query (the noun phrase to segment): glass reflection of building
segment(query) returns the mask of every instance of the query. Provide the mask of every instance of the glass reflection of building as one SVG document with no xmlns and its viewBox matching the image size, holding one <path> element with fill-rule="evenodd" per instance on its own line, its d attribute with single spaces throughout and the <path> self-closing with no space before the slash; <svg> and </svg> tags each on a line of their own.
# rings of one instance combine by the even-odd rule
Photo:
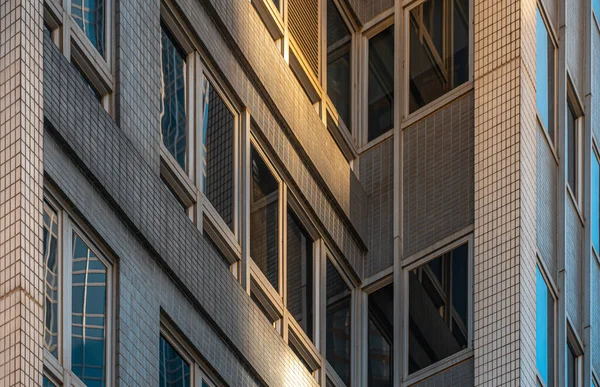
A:
<svg viewBox="0 0 600 387">
<path fill-rule="evenodd" d="M 71 0 L 71 15 L 77 24 L 83 31 L 89 40 L 103 57 L 105 54 L 105 0 Z"/>
</svg>

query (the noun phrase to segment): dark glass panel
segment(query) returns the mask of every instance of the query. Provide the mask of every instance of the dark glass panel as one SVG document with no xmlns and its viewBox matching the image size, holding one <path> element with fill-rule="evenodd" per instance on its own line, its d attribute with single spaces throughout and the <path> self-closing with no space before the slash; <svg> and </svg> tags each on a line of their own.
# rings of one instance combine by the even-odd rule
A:
<svg viewBox="0 0 600 387">
<path fill-rule="evenodd" d="M 327 0 L 327 93 L 331 101 L 335 107 L 340 118 L 348 129 L 350 129 L 351 99 L 351 57 L 351 35 L 339 11 L 332 0 Z"/>
<path fill-rule="evenodd" d="M 391 284 L 369 295 L 368 303 L 369 315 L 368 338 L 368 385 L 385 387 L 393 385 L 393 285 Z"/>
<path fill-rule="evenodd" d="M 598 253 L 600 251 L 600 163 L 594 151 L 592 153 L 592 176 L 591 199 L 591 225 L 592 243 Z"/>
<path fill-rule="evenodd" d="M 71 5 L 71 14 L 76 23 L 82 30 L 92 44 L 103 57 L 105 54 L 105 0 L 72 0 Z"/>
<path fill-rule="evenodd" d="M 372 140 L 384 133 L 393 128 L 394 119 L 394 25 L 387 28 L 369 40 L 368 97 L 368 141 Z"/>
<path fill-rule="evenodd" d="M 160 340 L 159 379 L 159 387 L 190 387 L 190 366 L 181 356 L 171 344 L 161 335 Z"/>
<path fill-rule="evenodd" d="M 578 379 L 577 360 L 577 356 L 574 351 L 570 344 L 567 344 L 567 357 L 566 378 L 568 387 L 578 387 Z"/>
<path fill-rule="evenodd" d="M 350 386 L 351 378 L 351 290 L 328 258 L 327 262 L 326 279 L 326 359 L 346 386 Z"/>
</svg>

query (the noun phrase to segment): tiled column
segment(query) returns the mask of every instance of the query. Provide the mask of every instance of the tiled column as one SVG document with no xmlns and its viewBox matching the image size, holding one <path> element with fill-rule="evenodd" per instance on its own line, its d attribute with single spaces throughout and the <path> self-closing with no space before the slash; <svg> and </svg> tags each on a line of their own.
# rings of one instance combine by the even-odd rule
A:
<svg viewBox="0 0 600 387">
<path fill-rule="evenodd" d="M 474 51 L 475 113 L 475 239 L 474 321 L 475 385 L 535 385 L 535 263 L 536 258 L 535 163 L 536 157 L 535 134 L 535 0 L 475 0 L 474 13 L 475 44 Z"/>
<path fill-rule="evenodd" d="M 41 225 L 42 219 L 43 171 L 42 160 L 43 114 L 42 110 L 43 0 L 0 0 L 0 386 L 32 386 L 41 385 L 43 364 L 43 296 L 42 231 Z"/>
</svg>

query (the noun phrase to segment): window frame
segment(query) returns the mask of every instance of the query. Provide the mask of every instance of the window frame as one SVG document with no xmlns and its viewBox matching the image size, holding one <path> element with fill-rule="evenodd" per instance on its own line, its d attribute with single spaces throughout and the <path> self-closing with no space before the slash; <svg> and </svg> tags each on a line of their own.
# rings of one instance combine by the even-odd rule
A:
<svg viewBox="0 0 600 387">
<path fill-rule="evenodd" d="M 218 384 L 213 381 L 217 379 L 214 374 L 207 371 L 207 363 L 194 354 L 195 352 L 184 337 L 177 330 L 172 323 L 169 322 L 170 318 L 161 310 L 160 326 L 160 330 L 158 338 L 160 343 L 161 336 L 173 347 L 183 360 L 189 364 L 190 368 L 190 387 L 203 387 L 203 381 L 209 387 L 216 387 Z"/>
<path fill-rule="evenodd" d="M 116 309 L 118 261 L 108 253 L 108 249 L 85 223 L 68 210 L 69 206 L 59 196 L 55 194 L 51 184 L 47 184 L 44 193 L 44 201 L 56 212 L 58 229 L 57 248 L 58 272 L 60 274 L 57 295 L 59 303 L 57 308 L 58 320 L 58 348 L 57 357 L 51 354 L 47 349 L 43 347 L 44 374 L 57 385 L 85 387 L 84 383 L 78 378 L 72 370 L 72 337 L 72 242 L 75 234 L 96 254 L 97 259 L 106 267 L 106 293 L 105 342 L 106 349 L 105 358 L 105 387 L 116 386 L 115 373 L 113 369 L 115 365 L 116 343 L 115 337 L 116 325 Z"/>
<path fill-rule="evenodd" d="M 459 247 L 467 244 L 468 256 L 467 262 L 468 268 L 468 296 L 467 300 L 468 304 L 468 312 L 469 320 L 467 326 L 467 347 L 439 361 L 410 374 L 408 373 L 409 344 L 407 339 L 409 336 L 409 327 L 406 323 L 400 328 L 403 336 L 401 352 L 402 351 L 403 359 L 401 381 L 401 385 L 406 386 L 412 385 L 474 356 L 474 244 L 474 235 L 469 233 L 432 252 L 427 252 L 421 256 L 417 256 L 409 262 L 403 264 L 401 275 L 403 284 L 402 287 L 402 298 L 401 300 L 404 305 L 401 309 L 402 321 L 409 322 L 409 305 L 410 301 L 409 288 L 409 275 L 411 271 L 417 269 L 434 260 L 441 257 Z"/>
<path fill-rule="evenodd" d="M 432 112 L 437 110 L 452 101 L 457 99 L 473 89 L 474 73 L 474 0 L 469 0 L 469 18 L 468 22 L 469 30 L 469 57 L 468 62 L 469 66 L 468 77 L 467 81 L 457 86 L 436 98 L 432 101 L 418 108 L 414 111 L 410 113 L 410 87 L 404 87 L 400 96 L 395 96 L 395 98 L 401 98 L 400 105 L 401 107 L 400 118 L 403 122 L 402 128 L 409 126 Z M 410 36 L 411 32 L 410 17 L 411 11 L 415 8 L 430 0 L 404 0 L 402 6 L 403 16 L 402 14 L 404 24 L 401 28 L 403 29 L 402 52 L 405 64 L 401 72 L 402 80 L 402 85 L 410 85 Z"/>
<path fill-rule="evenodd" d="M 567 73 L 566 115 L 565 116 L 567 121 L 569 116 L 569 110 L 575 118 L 575 135 L 574 143 L 576 155 L 575 156 L 575 187 L 571 187 L 568 174 L 568 167 L 565 173 L 567 174 L 566 181 L 567 190 L 583 223 L 584 219 L 582 212 L 583 192 L 583 171 L 584 159 L 583 144 L 585 117 L 581 101 L 568 72 Z M 570 155 L 567 154 L 569 141 L 565 141 L 565 157 L 567 164 L 570 160 Z M 569 123 L 565 122 L 566 131 L 565 136 L 569 136 Z"/>
<path fill-rule="evenodd" d="M 558 296 L 558 289 L 552 278 L 549 274 L 549 271 L 546 265 L 538 253 L 536 256 L 536 269 L 540 271 L 543 279 L 550 295 L 553 299 L 553 312 L 552 314 L 554 327 L 553 338 L 553 380 L 556 381 L 558 374 L 558 369 L 557 365 L 559 348 L 558 347 L 558 308 L 557 304 Z M 546 383 L 541 379 L 537 365 L 537 354 L 536 357 L 536 363 L 535 372 L 538 385 L 546 387 Z M 537 293 L 536 295 L 536 304 L 537 302 Z"/>
<path fill-rule="evenodd" d="M 597 187 L 597 191 L 599 195 L 595 199 L 597 203 L 598 213 L 600 214 L 600 152 L 596 143 L 594 136 L 592 134 L 591 157 L 592 164 L 594 164 L 594 157 L 598 163 L 599 167 L 598 172 L 599 176 L 598 177 L 599 186 Z M 594 202 L 594 198 L 591 194 L 590 203 L 590 229 L 593 233 L 593 227 L 594 222 L 598 225 L 598 241 L 600 242 L 600 216 L 599 216 L 594 220 L 594 214 L 591 209 L 593 200 Z M 590 240 L 592 251 L 593 256 L 600 257 L 600 243 L 598 247 L 594 245 L 594 237 L 592 234 Z M 593 175 L 589 182 L 592 186 L 594 179 Z M 589 190 L 593 193 L 593 187 Z M 591 169 L 590 173 L 593 172 Z"/>
<path fill-rule="evenodd" d="M 583 387 L 583 358 L 584 354 L 582 342 L 580 338 L 577 334 L 573 327 L 571 320 L 567 316 L 567 331 L 565 347 L 566 352 L 572 352 L 575 356 L 576 386 L 574 387 Z M 568 366 L 564 368 L 568 373 Z M 565 381 L 568 383 L 568 380 Z M 567 361 L 565 358 L 565 362 Z"/>
<path fill-rule="evenodd" d="M 392 7 L 380 15 L 380 19 L 376 20 L 374 24 L 365 26 L 360 37 L 360 66 L 359 103 L 357 106 L 362 114 L 360 116 L 360 129 L 357 134 L 358 153 L 362 153 L 374 146 L 393 136 L 396 120 L 395 118 L 398 113 L 395 92 L 396 87 L 394 87 L 394 102 L 392 106 L 392 110 L 394 117 L 391 128 L 370 141 L 368 139 L 368 119 L 369 75 L 369 48 L 371 39 L 388 28 L 393 26 L 394 34 L 394 51 L 396 46 L 396 39 L 400 39 L 395 35 L 395 18 L 394 7 Z M 394 76 L 396 73 L 396 54 L 394 57 Z M 400 81 L 395 79 L 394 83 Z"/>
</svg>

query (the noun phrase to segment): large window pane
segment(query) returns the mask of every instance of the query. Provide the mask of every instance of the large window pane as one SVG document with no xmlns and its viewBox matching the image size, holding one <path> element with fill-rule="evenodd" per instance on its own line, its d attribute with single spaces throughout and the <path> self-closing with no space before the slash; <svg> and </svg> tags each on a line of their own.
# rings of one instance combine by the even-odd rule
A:
<svg viewBox="0 0 600 387">
<path fill-rule="evenodd" d="M 578 387 L 578 373 L 577 356 L 570 344 L 567 344 L 567 357 L 566 378 L 568 387 Z"/>
<path fill-rule="evenodd" d="M 160 338 L 159 379 L 159 387 L 190 387 L 190 366 L 164 337 L 161 334 Z"/>
<path fill-rule="evenodd" d="M 536 8 L 536 102 L 541 121 L 552 139 L 554 135 L 554 103 L 555 99 L 554 95 L 555 91 L 554 80 L 555 82 L 554 59 L 554 46 L 542 16 L 538 8 Z"/>
<path fill-rule="evenodd" d="M 43 376 L 43 380 L 42 387 L 56 387 L 54 383 L 49 380 L 46 376 Z"/>
<path fill-rule="evenodd" d="M 287 224 L 287 308 L 309 338 L 313 340 L 313 315 L 314 311 L 313 302 L 313 241 L 312 239 L 292 210 L 288 207 Z"/>
<path fill-rule="evenodd" d="M 369 295 L 368 304 L 369 321 L 368 332 L 368 385 L 381 387 L 392 386 L 393 382 L 393 312 L 394 308 L 393 299 L 393 285 L 391 284 Z"/>
<path fill-rule="evenodd" d="M 427 0 L 410 11 L 410 80 L 409 87 L 410 91 L 409 110 L 412 112 L 426 105 L 451 90 L 467 81 L 469 77 L 469 0 Z"/>
<path fill-rule="evenodd" d="M 330 99 L 337 111 L 339 116 L 347 128 L 350 128 L 351 100 L 351 39 L 351 35 L 339 11 L 332 0 L 327 0 L 327 93 Z"/>
<path fill-rule="evenodd" d="M 567 155 L 566 160 L 567 181 L 575 197 L 577 198 L 577 162 L 578 158 L 577 145 L 578 140 L 577 125 L 577 117 L 570 106 L 567 106 L 567 138 L 566 151 Z"/>
<path fill-rule="evenodd" d="M 351 320 L 352 316 L 351 309 L 351 290 L 328 258 L 326 270 L 326 358 L 345 385 L 350 387 L 351 377 Z"/>
<path fill-rule="evenodd" d="M 539 375 L 543 382 L 548 386 L 554 385 L 553 381 L 554 365 L 554 301 L 544 278 L 539 268 L 536 268 L 536 362 Z"/>
<path fill-rule="evenodd" d="M 58 229 L 57 213 L 46 203 L 44 203 L 43 224 L 43 248 L 44 270 L 44 294 L 45 298 L 44 307 L 44 318 L 45 322 L 44 341 L 45 348 L 54 356 L 58 358 L 58 299 L 59 271 L 57 251 Z"/>
<path fill-rule="evenodd" d="M 394 26 L 391 26 L 370 39 L 369 44 L 368 93 L 368 141 L 373 140 L 393 127 L 394 111 Z"/>
<path fill-rule="evenodd" d="M 409 273 L 409 373 L 415 372 L 435 363 L 468 347 L 468 330 L 469 322 L 468 309 L 469 290 L 468 267 L 468 245 L 465 244 L 433 260 Z"/>
<path fill-rule="evenodd" d="M 600 252 L 600 163 L 596 154 L 592 151 L 592 171 L 591 204 L 591 233 L 593 246 L 595 247 L 597 252 Z"/>
<path fill-rule="evenodd" d="M 251 149 L 251 167 L 252 185 L 250 203 L 250 256 L 276 290 L 280 289 L 278 275 L 279 271 L 278 228 L 278 202 L 279 186 L 278 182 L 254 147 Z"/>
<path fill-rule="evenodd" d="M 233 192 L 234 154 L 234 116 L 225 103 L 209 82 L 205 79 L 203 100 L 204 104 L 203 141 L 204 149 L 203 160 L 204 164 L 203 191 L 210 202 L 230 229 L 234 228 L 233 216 L 234 212 Z"/>
<path fill-rule="evenodd" d="M 79 236 L 74 233 L 73 240 L 72 283 L 72 330 L 71 334 L 72 346 L 72 371 L 88 386 L 96 386 L 100 387 L 105 385 L 106 376 L 105 361 L 106 357 L 107 281 L 107 268 Z"/>
<path fill-rule="evenodd" d="M 186 64 L 185 60 L 186 56 L 182 50 L 178 47 L 170 33 L 164 26 L 161 27 L 162 41 L 162 47 L 161 51 L 162 61 L 161 84 L 161 109 L 160 113 L 161 121 L 161 134 L 163 143 L 168 151 L 170 152 L 177 162 L 185 171 L 186 167 L 186 152 L 187 142 L 186 127 L 187 123 L 186 116 Z"/>
<path fill-rule="evenodd" d="M 89 40 L 103 57 L 105 54 L 105 0 L 72 0 L 71 5 L 71 13 L 73 18 L 77 24 L 83 31 Z"/>
</svg>

